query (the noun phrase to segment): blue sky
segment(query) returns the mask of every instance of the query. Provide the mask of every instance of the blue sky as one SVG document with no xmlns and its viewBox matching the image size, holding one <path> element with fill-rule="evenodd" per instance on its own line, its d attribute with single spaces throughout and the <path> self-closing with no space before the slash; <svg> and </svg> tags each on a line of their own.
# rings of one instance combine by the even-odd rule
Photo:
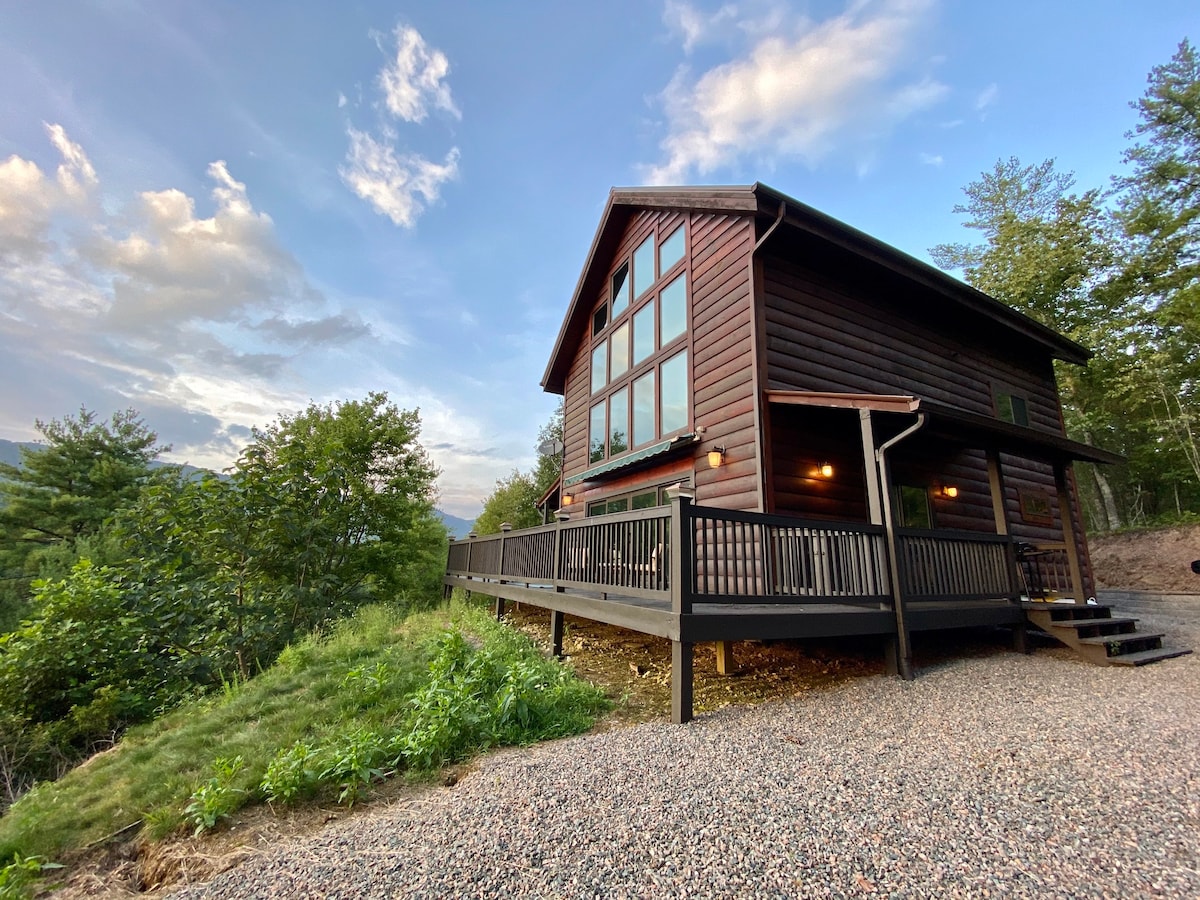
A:
<svg viewBox="0 0 1200 900">
<path fill-rule="evenodd" d="M 306 406 L 386 390 L 398 405 L 422 409 L 424 443 L 439 466 L 442 509 L 473 518 L 498 477 L 532 464 L 536 431 L 556 405 L 538 384 L 611 185 L 767 183 L 921 258 L 933 244 L 970 237 L 951 210 L 965 185 L 999 158 L 1055 159 L 1085 187 L 1102 186 L 1116 173 L 1149 68 L 1165 62 L 1200 19 L 1195 1 L 974 3 L 925 0 L 562 3 L 180 2 L 82 2 L 6 3 L 0 13 L 0 438 L 31 439 L 34 419 L 136 407 L 182 460 L 219 469 L 232 463 L 252 427 Z"/>
</svg>

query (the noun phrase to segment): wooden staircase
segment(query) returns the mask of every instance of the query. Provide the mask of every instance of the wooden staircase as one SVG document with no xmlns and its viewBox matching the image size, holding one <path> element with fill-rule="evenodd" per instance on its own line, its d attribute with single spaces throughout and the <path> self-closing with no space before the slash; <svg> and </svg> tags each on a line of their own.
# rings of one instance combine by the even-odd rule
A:
<svg viewBox="0 0 1200 900">
<path fill-rule="evenodd" d="M 1022 603 L 1029 623 L 1074 650 L 1084 658 L 1098 665 L 1116 665 L 1139 666 L 1188 654 L 1191 650 L 1170 649 L 1162 646 L 1163 633 L 1137 632 L 1137 618 L 1112 615 L 1112 606 L 1068 603 L 1038 602 Z"/>
</svg>

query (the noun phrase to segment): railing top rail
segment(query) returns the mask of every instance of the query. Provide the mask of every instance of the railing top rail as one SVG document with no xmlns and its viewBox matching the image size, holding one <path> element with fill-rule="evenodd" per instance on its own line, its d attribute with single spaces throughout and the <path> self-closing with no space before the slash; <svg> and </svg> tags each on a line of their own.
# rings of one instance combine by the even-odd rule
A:
<svg viewBox="0 0 1200 900">
<path fill-rule="evenodd" d="M 742 511 L 706 506 L 692 506 L 693 517 L 735 522 L 762 524 L 781 527 L 806 528 L 817 530 L 850 532 L 870 534 L 883 534 L 883 526 L 868 523 L 815 519 Z"/>
<path fill-rule="evenodd" d="M 956 529 L 930 529 L 896 528 L 896 534 L 900 537 L 928 538 L 954 540 L 964 540 L 982 543 L 991 543 L 1002 544 L 1011 542 L 1013 539 L 1011 535 L 1001 535 L 984 532 Z"/>
<path fill-rule="evenodd" d="M 562 522 L 561 527 L 565 529 L 570 529 L 621 522 L 660 519 L 665 520 L 670 519 L 670 506 L 658 506 L 640 510 L 634 510 L 597 516 Z"/>
<path fill-rule="evenodd" d="M 498 532 L 481 535 L 477 535 L 473 538 L 469 537 L 458 538 L 453 541 L 454 544 L 466 544 L 500 539 L 502 537 L 508 538 L 534 534 L 541 532 L 554 531 L 557 526 L 555 522 L 523 529 L 518 529 L 507 532 Z"/>
</svg>

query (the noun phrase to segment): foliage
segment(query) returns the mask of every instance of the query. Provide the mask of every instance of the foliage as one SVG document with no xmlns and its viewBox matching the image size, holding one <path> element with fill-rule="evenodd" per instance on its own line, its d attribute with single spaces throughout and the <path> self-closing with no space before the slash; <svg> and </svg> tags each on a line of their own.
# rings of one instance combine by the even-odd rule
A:
<svg viewBox="0 0 1200 900">
<path fill-rule="evenodd" d="M 235 786 L 234 782 L 244 768 L 244 759 L 240 756 L 230 758 L 222 757 L 213 761 L 211 777 L 194 791 L 184 811 L 185 818 L 194 828 L 194 835 L 198 836 L 204 831 L 211 829 L 241 806 L 241 799 L 245 791 Z"/>
<path fill-rule="evenodd" d="M 507 477 L 498 479 L 492 493 L 485 501 L 483 510 L 475 522 L 474 529 L 479 534 L 499 533 L 502 523 L 510 523 L 514 529 L 533 527 L 542 523 L 543 518 L 537 504 L 559 477 L 562 464 L 561 454 L 539 453 L 537 463 L 527 474 L 516 469 Z M 560 401 L 559 406 L 539 431 L 537 447 L 541 447 L 563 439 L 563 405 Z"/>
<path fill-rule="evenodd" d="M 397 769 L 419 777 L 431 767 L 501 743 L 521 743 L 584 731 L 606 704 L 598 690 L 579 681 L 525 638 L 491 619 L 484 610 L 458 606 L 449 611 L 406 614 L 395 607 L 369 606 L 337 625 L 289 646 L 263 674 L 206 698 L 196 699 L 153 723 L 132 729 L 117 747 L 53 783 L 43 783 L 20 799 L 0 820 L 0 860 L 18 853 L 55 857 L 141 820 L 148 839 L 187 824 L 193 829 L 211 819 L 214 825 L 241 805 L 262 800 L 295 803 L 311 797 L 319 801 L 357 802 L 372 781 Z M 228 761 L 242 758 L 235 770 Z"/>
<path fill-rule="evenodd" d="M 40 878 L 45 871 L 64 868 L 62 865 L 44 860 L 38 856 L 22 857 L 19 853 L 13 855 L 12 861 L 0 866 L 0 900 L 23 900 L 31 895 L 30 888 L 36 879 Z"/>
<path fill-rule="evenodd" d="M 99 533 L 104 523 L 115 511 L 135 501 L 143 486 L 157 477 L 149 464 L 170 447 L 157 445 L 157 437 L 133 409 L 115 413 L 107 423 L 98 419 L 94 412 L 82 408 L 77 416 L 35 423 L 44 441 L 39 449 L 21 447 L 21 465 L 0 464 L 0 626 L 14 626 L 14 613 L 23 610 L 26 593 L 48 551 L 62 544 L 71 549 L 80 539 Z"/>
</svg>

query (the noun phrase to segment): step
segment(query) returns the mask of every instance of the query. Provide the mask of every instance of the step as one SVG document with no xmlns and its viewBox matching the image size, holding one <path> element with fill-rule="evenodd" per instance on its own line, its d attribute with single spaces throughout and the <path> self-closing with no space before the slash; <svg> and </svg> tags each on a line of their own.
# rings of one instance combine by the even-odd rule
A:
<svg viewBox="0 0 1200 900">
<path fill-rule="evenodd" d="M 1160 649 L 1162 645 L 1161 641 L 1165 634 L 1159 633 L 1151 633 L 1132 632 L 1124 634 L 1081 638 L 1077 641 L 1081 645 L 1106 647 L 1106 656 L 1111 659 L 1121 656 L 1131 655 L 1142 652 Z"/>
<path fill-rule="evenodd" d="M 1190 649 L 1178 650 L 1180 649 L 1159 648 L 1161 649 L 1143 651 L 1138 653 L 1110 657 L 1108 661 L 1110 665 L 1140 666 L 1193 653 Z"/>
<path fill-rule="evenodd" d="M 1051 626 L 1055 628 L 1072 629 L 1079 630 L 1094 627 L 1109 627 L 1116 626 L 1122 628 L 1132 626 L 1136 628 L 1137 618 L 1127 617 L 1110 617 L 1108 618 L 1067 620 L 1051 622 Z"/>
</svg>

